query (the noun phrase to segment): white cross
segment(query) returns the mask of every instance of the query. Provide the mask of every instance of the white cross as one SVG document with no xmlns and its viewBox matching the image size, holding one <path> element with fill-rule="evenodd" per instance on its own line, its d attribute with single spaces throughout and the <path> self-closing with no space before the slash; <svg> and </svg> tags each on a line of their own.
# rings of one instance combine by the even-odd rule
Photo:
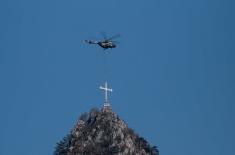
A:
<svg viewBox="0 0 235 155">
<path fill-rule="evenodd" d="M 108 99 L 108 91 L 112 92 L 113 90 L 109 88 L 108 87 L 107 81 L 106 83 L 105 81 L 105 86 L 104 87 L 102 86 L 99 87 L 100 89 L 105 91 L 105 99 L 104 106 L 109 106 Z"/>
</svg>

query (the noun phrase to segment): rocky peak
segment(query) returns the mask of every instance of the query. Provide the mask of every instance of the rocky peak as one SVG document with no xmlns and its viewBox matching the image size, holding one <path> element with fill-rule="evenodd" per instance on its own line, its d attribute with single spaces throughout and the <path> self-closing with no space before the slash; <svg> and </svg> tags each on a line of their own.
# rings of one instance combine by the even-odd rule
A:
<svg viewBox="0 0 235 155">
<path fill-rule="evenodd" d="M 55 150 L 54 155 L 133 155 L 160 155 L 156 146 L 152 147 L 145 139 L 139 136 L 132 129 L 128 128 L 127 124 L 121 119 L 119 117 L 116 113 L 112 111 L 112 109 L 108 106 L 100 110 L 96 108 L 91 109 L 89 113 L 85 113 L 81 115 L 78 121 L 75 126 L 67 136 L 61 141 L 57 145 Z"/>
</svg>

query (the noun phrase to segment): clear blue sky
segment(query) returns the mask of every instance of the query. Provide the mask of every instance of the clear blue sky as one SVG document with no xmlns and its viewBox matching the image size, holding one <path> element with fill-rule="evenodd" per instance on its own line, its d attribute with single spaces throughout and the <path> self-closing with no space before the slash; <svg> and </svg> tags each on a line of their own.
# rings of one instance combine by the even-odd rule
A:
<svg viewBox="0 0 235 155">
<path fill-rule="evenodd" d="M 234 155 L 235 132 L 235 46 L 235 19 L 234 2 L 230 0 L 137 0 L 130 1 L 124 0 L 58 0 L 54 1 L 50 0 L 0 0 L 0 7 L 0 129 L 0 155 L 50 155 L 54 150 L 54 146 L 71 129 L 81 113 L 87 111 L 93 107 L 102 107 L 103 97 L 98 87 L 107 79 L 114 90 L 110 100 L 114 111 L 118 113 L 135 131 L 148 140 L 151 144 L 159 146 L 161 155 Z M 122 37 L 118 39 L 120 43 L 116 49 L 111 50 L 108 54 L 108 76 L 104 75 L 102 49 L 82 43 L 83 39 L 101 38 L 99 31 L 106 31 L 108 35 L 120 33 Z"/>
</svg>

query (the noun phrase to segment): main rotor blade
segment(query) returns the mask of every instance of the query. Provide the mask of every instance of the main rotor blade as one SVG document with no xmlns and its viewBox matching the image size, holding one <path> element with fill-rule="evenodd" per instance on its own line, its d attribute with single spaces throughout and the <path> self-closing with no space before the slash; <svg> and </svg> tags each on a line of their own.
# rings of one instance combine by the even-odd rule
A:
<svg viewBox="0 0 235 155">
<path fill-rule="evenodd" d="M 105 40 L 111 41 L 109 40 L 112 40 L 121 36 L 122 35 L 118 34 L 116 35 L 115 35 Z"/>
<path fill-rule="evenodd" d="M 107 36 L 105 32 L 104 31 L 100 31 L 101 34 L 104 40 L 107 40 Z"/>
<path fill-rule="evenodd" d="M 112 42 L 116 44 L 120 44 L 120 42 L 112 40 Z"/>
</svg>

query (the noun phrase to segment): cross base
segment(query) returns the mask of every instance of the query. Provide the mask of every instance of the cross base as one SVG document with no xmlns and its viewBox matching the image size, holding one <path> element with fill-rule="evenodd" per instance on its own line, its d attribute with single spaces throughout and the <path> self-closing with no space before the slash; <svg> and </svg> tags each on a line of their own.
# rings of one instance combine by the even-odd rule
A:
<svg viewBox="0 0 235 155">
<path fill-rule="evenodd" d="M 111 108 L 110 104 L 108 103 L 104 103 L 104 105 L 102 109 L 103 112 L 108 112 L 112 111 Z"/>
<path fill-rule="evenodd" d="M 110 107 L 110 104 L 107 102 L 105 102 L 104 105 L 104 107 Z"/>
</svg>

